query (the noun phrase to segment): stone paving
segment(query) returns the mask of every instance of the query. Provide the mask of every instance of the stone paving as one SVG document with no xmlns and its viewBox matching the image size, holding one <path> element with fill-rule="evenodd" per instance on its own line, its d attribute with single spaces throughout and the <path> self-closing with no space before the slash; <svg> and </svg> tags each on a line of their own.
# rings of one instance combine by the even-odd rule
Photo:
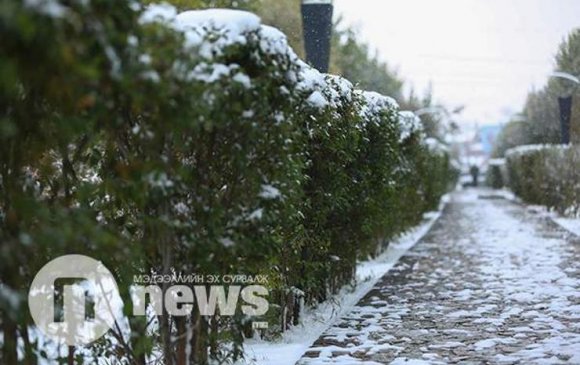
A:
<svg viewBox="0 0 580 365">
<path fill-rule="evenodd" d="M 302 365 L 337 364 L 580 364 L 580 240 L 540 214 L 531 212 L 523 207 L 482 190 L 467 190 L 453 195 L 442 216 L 427 235 L 386 274 L 349 314 L 338 321 L 320 337 L 297 364 Z"/>
</svg>

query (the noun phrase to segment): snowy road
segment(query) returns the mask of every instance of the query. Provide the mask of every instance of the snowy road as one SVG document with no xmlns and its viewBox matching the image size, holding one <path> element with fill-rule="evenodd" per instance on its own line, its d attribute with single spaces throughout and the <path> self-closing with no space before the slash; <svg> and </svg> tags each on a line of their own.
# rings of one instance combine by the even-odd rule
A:
<svg viewBox="0 0 580 365">
<path fill-rule="evenodd" d="M 485 196 L 483 191 L 470 190 L 456 193 L 435 226 L 358 304 L 355 308 L 321 336 L 301 360 L 299 365 L 339 364 L 580 364 L 580 240 L 547 219 L 506 200 Z"/>
</svg>

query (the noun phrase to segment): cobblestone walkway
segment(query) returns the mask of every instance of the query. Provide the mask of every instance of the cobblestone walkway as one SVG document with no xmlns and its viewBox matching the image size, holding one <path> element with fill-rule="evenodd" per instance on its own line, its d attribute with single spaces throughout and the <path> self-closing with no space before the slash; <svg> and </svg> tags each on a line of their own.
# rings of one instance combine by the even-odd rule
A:
<svg viewBox="0 0 580 365">
<path fill-rule="evenodd" d="M 342 318 L 320 337 L 300 361 L 298 365 L 334 364 L 580 364 L 580 241 L 547 219 L 506 200 L 483 195 L 484 191 L 470 190 L 455 194 L 440 219 L 431 230 L 358 304 L 350 314 Z"/>
</svg>

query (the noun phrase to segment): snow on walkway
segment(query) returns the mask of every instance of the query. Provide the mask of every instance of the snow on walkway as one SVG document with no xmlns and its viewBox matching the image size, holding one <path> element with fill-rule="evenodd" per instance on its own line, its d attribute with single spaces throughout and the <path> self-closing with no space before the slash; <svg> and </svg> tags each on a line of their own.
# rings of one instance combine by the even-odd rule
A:
<svg viewBox="0 0 580 365">
<path fill-rule="evenodd" d="M 347 314 L 320 337 L 300 361 L 299 365 L 341 364 L 580 364 L 580 242 L 577 237 L 564 230 L 550 220 L 509 201 L 485 196 L 482 190 L 469 190 L 456 193 L 433 229 Z"/>
</svg>

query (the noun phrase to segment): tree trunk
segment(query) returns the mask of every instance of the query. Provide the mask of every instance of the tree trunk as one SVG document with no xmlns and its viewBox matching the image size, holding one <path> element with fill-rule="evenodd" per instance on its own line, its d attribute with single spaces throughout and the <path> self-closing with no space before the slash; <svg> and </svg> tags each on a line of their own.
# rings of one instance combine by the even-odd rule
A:
<svg viewBox="0 0 580 365">
<path fill-rule="evenodd" d="M 68 346 L 68 350 L 67 365 L 75 365 L 74 356 L 75 351 L 75 347 L 73 346 Z"/>
<path fill-rule="evenodd" d="M 196 338 L 194 351 L 196 355 L 196 365 L 208 365 L 207 337 L 208 331 L 208 325 L 206 320 L 200 314 L 198 317 L 198 324 L 196 334 Z"/>
<path fill-rule="evenodd" d="M 160 330 L 163 345 L 164 361 L 164 365 L 174 365 L 173 357 L 174 353 L 171 338 L 171 318 L 168 314 L 164 309 L 163 315 L 159 316 Z"/>
<path fill-rule="evenodd" d="M 23 337 L 24 347 L 25 365 L 37 365 L 37 359 L 33 351 L 33 348 L 31 342 L 30 344 L 30 339 L 27 326 L 26 328 L 25 326 L 21 332 L 22 339 Z"/>
<path fill-rule="evenodd" d="M 187 343 L 188 339 L 187 332 L 186 317 L 179 317 L 175 319 L 177 334 L 176 332 L 177 340 L 176 363 L 176 365 L 187 365 Z"/>
<path fill-rule="evenodd" d="M 130 345 L 132 350 L 133 356 L 133 360 L 136 365 L 146 365 L 146 349 L 144 343 L 145 334 L 147 333 L 147 316 L 139 317 L 130 316 L 129 319 L 131 331 L 130 341 Z"/>
<path fill-rule="evenodd" d="M 4 336 L 4 341 L 2 355 L 2 363 L 7 364 L 17 364 L 17 327 L 15 323 L 5 314 L 4 316 L 2 324 Z"/>
<path fill-rule="evenodd" d="M 210 331 L 210 355 L 212 359 L 216 359 L 217 358 L 218 350 L 218 334 L 219 330 L 218 311 L 216 311 L 216 313 L 212 318 L 211 316 Z"/>
</svg>

